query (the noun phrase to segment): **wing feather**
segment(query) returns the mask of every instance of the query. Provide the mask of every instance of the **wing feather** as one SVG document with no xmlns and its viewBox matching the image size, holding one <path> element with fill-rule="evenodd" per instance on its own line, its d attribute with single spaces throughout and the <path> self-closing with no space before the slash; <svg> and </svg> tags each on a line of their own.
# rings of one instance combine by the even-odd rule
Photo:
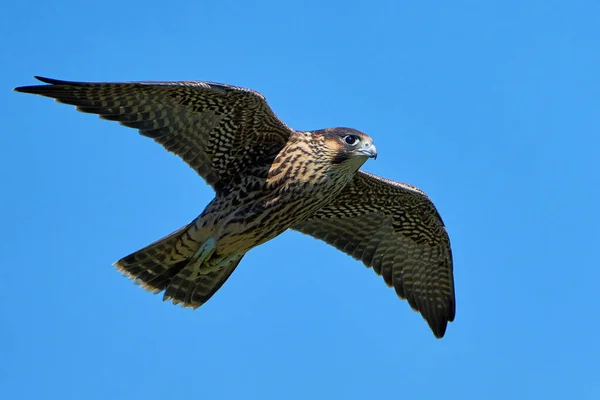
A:
<svg viewBox="0 0 600 400">
<path fill-rule="evenodd" d="M 406 299 L 412 308 L 420 312 L 431 328 L 436 337 L 443 337 L 448 322 L 455 319 L 455 303 L 452 256 L 449 238 L 442 220 L 431 200 L 420 190 L 412 186 L 387 180 L 360 170 L 354 179 L 334 202 L 320 210 L 308 219 L 295 225 L 293 229 L 320 239 L 359 260 L 383 277 L 386 284 L 393 287 L 400 298 Z"/>
<path fill-rule="evenodd" d="M 216 190 L 224 190 L 247 169 L 270 163 L 285 144 L 293 131 L 276 117 L 261 94 L 251 90 L 223 84 L 196 81 L 108 83 L 73 82 L 35 77 L 48 85 L 17 87 L 16 91 L 35 94 L 53 98 L 60 102 L 76 106 L 79 111 L 98 114 L 101 118 L 118 122 L 125 126 L 137 129 L 142 135 L 153 139 L 167 150 L 179 156 Z"/>
</svg>

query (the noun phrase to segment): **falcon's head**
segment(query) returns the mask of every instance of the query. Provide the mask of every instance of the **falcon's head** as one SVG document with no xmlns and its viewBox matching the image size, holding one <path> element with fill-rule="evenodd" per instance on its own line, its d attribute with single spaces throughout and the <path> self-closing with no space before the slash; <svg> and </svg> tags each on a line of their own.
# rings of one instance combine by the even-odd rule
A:
<svg viewBox="0 0 600 400">
<path fill-rule="evenodd" d="M 372 139 L 367 135 L 357 130 L 349 128 L 330 128 L 321 131 L 324 137 L 324 144 L 328 158 L 330 158 L 332 164 L 345 168 L 356 170 L 365 163 L 368 158 L 377 158 L 377 151 Z"/>
</svg>

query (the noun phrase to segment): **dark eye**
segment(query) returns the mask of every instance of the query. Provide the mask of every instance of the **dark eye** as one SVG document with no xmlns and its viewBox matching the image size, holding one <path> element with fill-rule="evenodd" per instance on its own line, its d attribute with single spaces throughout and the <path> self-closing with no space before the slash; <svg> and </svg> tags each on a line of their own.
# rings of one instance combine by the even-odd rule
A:
<svg viewBox="0 0 600 400">
<path fill-rule="evenodd" d="M 349 145 L 355 145 L 358 141 L 359 143 L 359 137 L 355 135 L 348 135 L 344 137 L 344 141 Z"/>
</svg>

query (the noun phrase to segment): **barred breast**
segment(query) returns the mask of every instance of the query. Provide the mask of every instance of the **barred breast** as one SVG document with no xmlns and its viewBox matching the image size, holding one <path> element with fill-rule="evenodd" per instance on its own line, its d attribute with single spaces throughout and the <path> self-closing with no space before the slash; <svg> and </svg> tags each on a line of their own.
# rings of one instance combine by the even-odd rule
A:
<svg viewBox="0 0 600 400">
<path fill-rule="evenodd" d="M 319 154 L 317 149 L 323 148 L 316 137 L 300 133 L 297 141 L 292 140 L 279 154 L 267 170 L 250 175 L 246 175 L 234 189 L 222 196 L 216 197 L 208 206 L 198 222 L 204 234 L 208 229 L 217 239 L 216 254 L 226 254 L 234 252 L 243 253 L 250 249 L 274 238 L 295 224 L 305 219 L 333 200 L 354 176 L 343 171 L 330 168 L 331 158 Z"/>
</svg>

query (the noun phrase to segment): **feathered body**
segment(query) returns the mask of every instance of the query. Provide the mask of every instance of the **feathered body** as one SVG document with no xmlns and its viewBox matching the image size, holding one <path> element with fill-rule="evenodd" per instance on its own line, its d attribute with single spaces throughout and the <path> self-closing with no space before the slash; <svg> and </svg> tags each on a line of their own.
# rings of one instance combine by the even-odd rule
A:
<svg viewBox="0 0 600 400">
<path fill-rule="evenodd" d="M 98 114 L 102 117 L 137 129 L 183 159 L 215 189 L 215 197 L 197 218 L 177 231 L 115 263 L 120 270 L 143 287 L 156 293 L 163 291 L 165 300 L 195 308 L 207 301 L 229 277 L 248 251 L 272 239 L 291 228 L 325 241 L 371 267 L 415 309 L 422 313 L 437 337 L 443 337 L 447 322 L 453 320 L 455 307 L 450 244 L 443 222 L 429 198 L 417 188 L 376 177 L 358 170 L 366 160 L 377 155 L 372 139 L 364 133 L 348 128 L 331 128 L 306 132 L 292 130 L 274 115 L 261 94 L 250 90 L 221 84 L 200 82 L 85 83 L 38 78 L 49 85 L 22 87 L 15 90 L 52 97 L 61 102 L 76 105 L 80 111 Z"/>
<path fill-rule="evenodd" d="M 196 222 L 194 228 L 202 232 L 198 235 L 202 237 L 207 235 L 217 237 L 215 254 L 243 253 L 275 237 L 332 201 L 352 179 L 360 166 L 366 159 L 361 160 L 354 171 L 349 172 L 341 164 L 334 168 L 330 168 L 331 161 L 338 153 L 337 137 L 330 138 L 310 132 L 296 132 L 276 156 L 272 164 L 265 166 L 262 171 L 255 171 L 252 176 L 248 176 L 230 190 L 219 194 L 208 206 Z M 350 134 L 359 132 L 349 129 L 342 129 L 343 133 Z M 329 146 L 326 141 L 332 142 Z"/>
</svg>

